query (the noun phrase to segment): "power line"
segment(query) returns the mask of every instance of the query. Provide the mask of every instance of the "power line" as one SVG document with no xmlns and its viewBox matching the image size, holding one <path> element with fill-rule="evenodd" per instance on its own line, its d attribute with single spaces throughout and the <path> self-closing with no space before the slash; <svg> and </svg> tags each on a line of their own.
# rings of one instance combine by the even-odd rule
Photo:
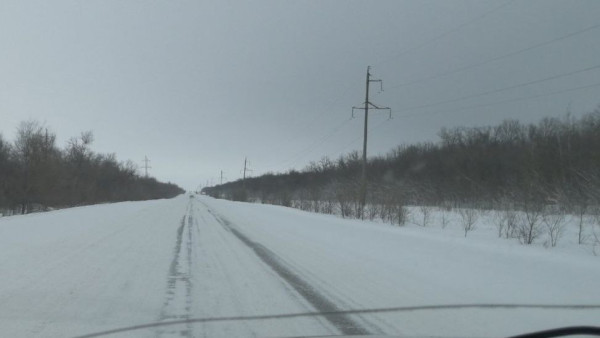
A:
<svg viewBox="0 0 600 338">
<path fill-rule="evenodd" d="M 343 151 L 345 150 L 358 141 L 362 138 L 362 136 L 358 136 L 351 141 L 347 143 L 342 147 L 328 154 L 330 158 L 333 154 L 338 154 Z M 390 119 L 390 118 L 387 119 L 371 127 L 369 127 L 369 132 L 371 132 L 379 128 L 387 123 Z"/>
<path fill-rule="evenodd" d="M 316 142 L 308 146 L 298 153 L 290 160 L 281 163 L 283 164 L 291 162 L 292 166 L 296 164 L 296 162 L 319 146 L 323 144 L 330 139 L 344 126 L 353 119 L 345 120 L 322 138 Z M 356 109 L 364 109 L 369 106 L 372 109 L 383 109 L 390 110 L 386 107 L 379 107 L 373 104 L 372 102 L 366 101 L 365 106 L 362 108 L 353 107 L 353 111 Z M 371 80 L 367 83 L 374 82 L 381 82 L 381 80 Z M 391 116 L 391 109 L 390 111 L 390 118 Z M 367 74 L 370 76 L 370 73 Z M 380 88 L 383 89 L 383 87 Z M 354 116 L 351 117 L 354 118 Z"/>
<path fill-rule="evenodd" d="M 391 58 L 377 63 L 380 64 L 388 62 L 401 56 L 422 48 L 455 32 L 482 19 L 487 16 L 509 5 L 515 1 L 513 0 L 509 0 L 501 5 L 493 8 L 468 21 L 457 26 L 424 42 L 404 50 L 400 53 Z M 275 165 L 268 165 L 267 167 L 277 167 L 290 162 L 294 165 L 300 158 L 309 153 L 316 147 L 322 144 L 332 137 L 340 128 L 338 125 L 334 130 L 325 135 L 325 136 L 322 140 L 310 145 L 306 148 L 304 148 L 290 159 Z M 349 85 L 339 97 L 331 102 L 330 106 L 332 106 L 338 102 L 340 98 L 344 97 L 354 85 Z M 322 114 L 317 116 L 308 124 L 307 129 L 312 127 L 319 120 L 324 116 Z M 290 138 L 286 143 L 290 143 L 303 135 L 297 135 L 299 136 Z M 344 121 L 343 125 L 349 121 Z"/>
<path fill-rule="evenodd" d="M 518 98 L 509 99 L 487 104 L 474 105 L 450 111 L 440 111 L 429 113 L 420 113 L 406 114 L 398 116 L 399 118 L 420 115 L 430 115 L 461 111 L 473 108 L 479 108 L 507 103 L 522 101 L 533 99 L 541 97 L 555 95 L 564 93 L 574 91 L 597 87 L 600 87 L 600 83 L 594 83 L 594 84 L 576 87 L 552 92 L 548 93 L 522 97 Z M 334 154 L 338 154 L 344 151 L 354 144 L 359 141 L 361 137 L 356 137 L 349 142 L 345 144 L 341 147 L 334 151 L 329 153 L 329 157 L 333 156 Z M 369 129 L 370 132 L 380 128 L 385 125 L 388 120 L 385 120 L 370 128 Z"/>
<path fill-rule="evenodd" d="M 342 93 L 342 94 L 338 96 L 333 100 L 331 102 L 327 107 L 326 110 L 329 110 L 344 97 L 347 95 L 350 90 L 356 86 L 353 82 L 352 84 L 348 85 Z M 327 116 L 324 114 L 319 114 L 309 123 L 305 129 L 309 129 L 313 127 L 317 121 L 319 121 L 323 116 Z"/>
<path fill-rule="evenodd" d="M 483 96 L 497 93 L 513 89 L 530 85 L 549 81 L 568 76 L 586 72 L 600 68 L 600 64 L 597 65 L 574 71 L 563 73 L 540 79 L 523 83 L 513 85 L 497 89 L 474 94 L 452 99 L 421 105 L 411 107 L 403 109 L 400 112 L 420 109 L 427 108 L 444 104 L 448 103 L 452 103 L 464 100 Z"/>
<path fill-rule="evenodd" d="M 305 150 L 300 152 L 292 161 L 288 161 L 292 167 L 303 157 L 310 153 L 318 147 L 322 145 L 329 140 L 338 132 L 348 123 L 353 119 L 345 119 L 342 123 L 337 126 L 322 138 L 316 142 L 308 146 Z"/>
<path fill-rule="evenodd" d="M 513 0 L 509 0 L 503 4 L 483 13 L 476 17 L 436 36 L 419 44 L 417 44 L 402 51 L 394 56 L 374 64 L 379 65 L 386 63 L 399 58 L 402 56 L 414 51 L 421 49 L 426 46 L 447 36 L 460 30 L 465 27 L 470 25 L 499 10 L 509 5 L 515 1 Z"/>
<path fill-rule="evenodd" d="M 504 100 L 491 103 L 474 105 L 463 107 L 459 109 L 447 111 L 443 111 L 424 113 L 420 113 L 404 114 L 397 117 L 406 117 L 418 115 L 428 115 L 444 113 L 451 112 L 461 111 L 473 108 L 478 108 L 492 106 L 501 104 L 506 103 L 515 102 L 533 99 L 547 96 L 560 94 L 568 92 L 574 91 L 596 87 L 600 86 L 600 83 L 593 84 L 566 89 L 543 94 L 534 95 Z"/>
<path fill-rule="evenodd" d="M 408 117 L 419 115 L 432 115 L 453 112 L 461 111 L 474 108 L 480 108 L 521 101 L 531 100 L 536 98 L 554 95 L 596 87 L 600 87 L 600 83 L 595 83 L 593 84 L 587 85 L 541 94 L 510 99 L 484 104 L 473 105 L 449 111 L 448 110 L 425 113 L 421 113 L 405 114 L 398 116 L 399 118 Z M 358 136 L 334 151 L 329 153 L 328 156 L 331 157 L 335 154 L 341 153 L 360 140 L 363 136 Z M 384 126 L 389 120 L 389 118 L 367 129 L 371 132 Z M 334 135 L 330 134 L 327 139 Z M 348 122 L 349 120 L 344 121 Z"/>
<path fill-rule="evenodd" d="M 354 83 L 350 85 L 346 86 L 345 90 L 333 100 L 331 102 L 325 109 L 325 111 L 329 111 L 334 105 L 347 95 L 350 90 L 356 86 Z M 267 168 L 271 168 L 278 167 L 284 164 L 295 160 L 298 155 L 306 151 L 307 148 L 305 147 L 290 158 L 282 162 L 273 162 L 264 166 Z M 325 114 L 319 114 L 306 125 L 302 130 L 309 130 L 320 120 L 325 116 L 328 116 Z M 321 144 L 331 137 L 331 135 L 338 131 L 342 125 L 343 125 L 349 121 L 345 120 L 341 125 L 336 125 L 332 130 L 328 132 L 322 137 L 327 139 L 316 146 Z M 293 137 L 290 138 L 286 141 L 282 142 L 282 144 L 290 144 L 305 135 L 301 133 Z M 312 144 L 307 147 L 312 149 Z"/>
<path fill-rule="evenodd" d="M 389 88 L 397 88 L 412 85 L 473 68 L 516 55 L 560 41 L 595 29 L 600 28 L 600 23 L 556 38 L 541 42 L 531 46 L 482 61 L 477 63 L 451 70 L 447 72 L 395 86 Z M 597 66 L 573 72 L 561 74 L 546 78 L 525 83 L 518 84 L 507 87 L 445 101 L 419 106 L 409 108 L 405 110 L 418 109 L 458 101 L 490 94 L 550 80 L 598 68 Z M 488 11 L 473 19 L 437 36 L 402 52 L 394 57 L 395 58 L 423 47 L 455 32 L 470 24 L 474 23 L 488 15 L 505 7 L 511 4 L 515 0 L 510 0 L 503 4 Z M 321 138 L 298 152 L 289 159 L 274 165 L 267 166 L 269 167 L 279 167 L 289 163 L 295 164 L 298 160 L 318 147 L 335 135 L 349 120 L 345 120 L 343 123 L 335 127 Z M 535 98 L 559 93 L 587 88 L 589 86 L 585 86 L 562 91 L 529 97 L 500 101 L 492 104 L 478 105 L 467 107 L 468 108 L 482 107 L 504 103 Z M 324 115 L 319 115 L 309 123 L 310 127 Z M 351 86 L 349 86 L 340 97 L 345 96 Z M 401 116 L 412 116 L 410 114 Z M 338 98 L 332 105 L 339 100 Z M 378 63 L 387 62 L 387 60 Z M 357 142 L 354 139 L 352 143 Z"/>
<path fill-rule="evenodd" d="M 408 53 L 422 48 L 431 43 L 441 39 L 463 28 L 480 20 L 488 15 L 501 9 L 511 4 L 515 0 L 508 0 L 503 4 L 483 13 L 469 21 L 459 25 L 452 29 L 430 39 L 422 43 L 409 48 L 405 50 L 393 57 L 383 61 L 378 62 L 375 64 L 382 64 Z M 330 104 L 330 106 L 338 102 L 340 98 L 346 95 L 349 90 L 354 86 L 350 84 L 339 97 Z M 336 127 L 333 132 L 329 133 L 322 142 L 318 142 L 317 146 L 322 144 L 332 136 L 339 129 Z M 293 165 L 300 158 L 305 155 L 305 151 L 301 150 L 298 154 L 302 154 L 299 157 L 294 155 Z M 307 128 L 311 128 L 318 119 L 324 115 L 320 115 L 311 122 Z M 308 153 L 314 149 L 312 145 L 307 148 L 310 149 Z M 284 164 L 292 160 L 288 160 L 281 163 Z M 267 167 L 274 167 L 280 165 L 271 165 Z M 298 138 L 291 138 L 289 142 Z"/>
<path fill-rule="evenodd" d="M 395 86 L 388 88 L 398 88 L 412 85 L 474 68 L 496 61 L 523 53 L 538 48 L 573 37 L 574 36 L 599 28 L 600 24 L 596 24 L 552 39 L 546 40 L 536 44 L 473 64 L 455 69 L 429 77 Z M 511 86 L 475 94 L 450 100 L 408 108 L 410 110 L 423 108 L 482 96 L 543 82 L 600 68 L 600 65 L 566 73 L 558 74 L 550 77 L 529 82 L 516 84 Z M 421 48 L 457 31 L 466 26 L 476 22 L 484 17 L 509 5 L 515 1 L 511 0 L 482 14 L 475 18 L 435 37 L 402 52 L 394 57 L 395 58 Z M 590 86 L 585 86 L 538 95 L 500 101 L 490 104 L 476 105 L 467 107 L 463 109 L 484 107 L 493 105 L 530 99 L 593 87 L 598 85 L 592 85 Z M 348 144 L 344 146 L 344 149 L 359 140 L 360 136 Z M 384 121 L 372 129 L 369 127 L 369 131 L 376 129 L 382 126 L 386 122 Z M 378 64 L 387 62 L 393 58 L 379 62 Z M 415 115 L 413 114 L 406 114 L 401 117 Z"/>
<path fill-rule="evenodd" d="M 460 72 L 481 66 L 496 61 L 513 56 L 560 41 L 599 28 L 600 24 L 597 24 L 580 30 L 555 38 L 538 43 L 522 49 L 504 54 L 482 61 L 470 65 L 457 68 L 441 73 L 428 77 L 412 81 L 402 84 L 390 87 L 388 89 L 393 89 L 403 87 L 410 86 L 424 82 Z"/>
<path fill-rule="evenodd" d="M 276 167 L 281 167 L 289 163 L 294 164 L 301 158 L 312 151 L 317 147 L 324 143 L 332 137 L 343 128 L 346 124 L 353 119 L 345 119 L 343 122 L 335 127 L 322 137 L 301 150 L 288 159 L 275 165 L 270 166 L 271 168 Z"/>
</svg>

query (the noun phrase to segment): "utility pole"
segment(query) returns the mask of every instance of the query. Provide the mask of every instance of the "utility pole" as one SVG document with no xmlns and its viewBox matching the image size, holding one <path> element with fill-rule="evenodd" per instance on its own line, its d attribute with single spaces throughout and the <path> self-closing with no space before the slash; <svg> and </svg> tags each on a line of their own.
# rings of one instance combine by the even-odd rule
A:
<svg viewBox="0 0 600 338">
<path fill-rule="evenodd" d="M 148 169 L 152 169 L 151 168 L 149 165 L 150 160 L 149 160 L 146 155 L 144 159 L 144 164 L 143 168 L 145 169 L 145 177 L 148 177 Z"/>
<path fill-rule="evenodd" d="M 223 175 L 223 170 L 221 170 L 220 173 L 220 185 L 224 184 L 223 183 L 224 176 Z"/>
<path fill-rule="evenodd" d="M 367 150 L 368 128 L 368 116 L 369 108 L 377 110 L 388 110 L 391 118 L 391 108 L 387 107 L 380 107 L 369 101 L 369 91 L 370 83 L 375 82 L 379 82 L 381 87 L 380 87 L 383 92 L 382 80 L 378 79 L 371 79 L 370 68 L 368 65 L 366 77 L 366 90 L 364 107 L 352 107 L 352 117 L 354 117 L 354 110 L 364 110 L 364 127 L 363 150 L 361 182 L 359 194 L 360 212 L 361 219 L 364 219 L 364 208 L 366 203 L 367 185 L 367 176 L 366 172 L 367 162 Z"/>
<path fill-rule="evenodd" d="M 245 191 L 245 185 L 247 171 L 248 172 L 254 171 L 253 170 L 249 168 L 249 162 L 247 159 L 247 157 L 246 156 L 244 160 L 243 177 L 243 187 Z"/>
</svg>

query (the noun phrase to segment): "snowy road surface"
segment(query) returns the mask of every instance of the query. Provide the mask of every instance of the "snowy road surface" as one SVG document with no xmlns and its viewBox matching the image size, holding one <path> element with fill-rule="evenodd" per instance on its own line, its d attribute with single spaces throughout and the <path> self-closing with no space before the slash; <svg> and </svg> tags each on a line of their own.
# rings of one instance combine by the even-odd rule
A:
<svg viewBox="0 0 600 338">
<path fill-rule="evenodd" d="M 256 316 L 313 312 L 327 312 L 322 316 L 314 316 L 252 320 L 209 321 L 147 328 L 111 335 L 117 337 L 214 337 L 267 336 L 272 337 L 349 334 L 380 334 L 422 336 L 502 336 L 565 325 L 600 325 L 600 309 L 472 308 L 348 314 L 331 314 L 349 310 L 455 304 L 600 304 L 600 260 L 592 255 L 559 254 L 538 248 L 444 236 L 432 232 L 343 219 L 274 206 L 238 203 L 201 197 L 181 196 L 175 199 L 143 202 L 131 202 L 75 208 L 45 213 L 0 218 L 0 317 L 1 337 L 71 337 L 142 324 L 187 319 Z"/>
</svg>

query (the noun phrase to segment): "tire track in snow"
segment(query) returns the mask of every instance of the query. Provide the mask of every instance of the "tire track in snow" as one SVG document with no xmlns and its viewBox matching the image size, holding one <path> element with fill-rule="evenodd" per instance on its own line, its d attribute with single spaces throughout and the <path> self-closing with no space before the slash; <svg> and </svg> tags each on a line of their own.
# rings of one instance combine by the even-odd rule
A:
<svg viewBox="0 0 600 338">
<path fill-rule="evenodd" d="M 253 241 L 238 230 L 226 219 L 215 213 L 205 205 L 209 213 L 226 229 L 239 239 L 243 243 L 255 252 L 256 255 L 295 290 L 308 302 L 316 309 L 320 312 L 327 313 L 323 317 L 339 330 L 343 335 L 367 335 L 372 333 L 355 321 L 350 316 L 336 313 L 342 311 L 338 306 L 324 295 L 319 292 L 298 274 L 291 269 L 273 252 L 261 244 Z"/>
<path fill-rule="evenodd" d="M 166 299 L 161 310 L 159 321 L 182 320 L 188 320 L 191 318 L 192 300 L 192 283 L 191 276 L 193 249 L 193 233 L 192 228 L 194 223 L 192 203 L 190 200 L 185 214 L 182 218 L 178 228 L 173 258 L 170 265 L 167 280 L 167 284 Z M 187 337 L 194 337 L 192 323 L 187 323 L 184 330 L 173 328 L 169 330 L 161 330 L 156 333 L 158 337 L 180 336 Z"/>
</svg>

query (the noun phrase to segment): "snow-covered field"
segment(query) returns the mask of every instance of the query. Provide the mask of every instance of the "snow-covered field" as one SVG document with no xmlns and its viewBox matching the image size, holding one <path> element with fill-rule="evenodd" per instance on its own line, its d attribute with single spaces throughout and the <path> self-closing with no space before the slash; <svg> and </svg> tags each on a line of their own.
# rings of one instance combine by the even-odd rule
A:
<svg viewBox="0 0 600 338">
<path fill-rule="evenodd" d="M 181 196 L 175 199 L 90 206 L 29 215 L 0 218 L 0 335 L 8 337 L 71 337 L 141 324 L 200 318 L 240 317 L 318 312 L 328 312 L 323 316 L 206 321 L 128 331 L 112 335 L 119 337 L 180 337 L 294 336 L 366 333 L 417 336 L 505 336 L 527 331 L 571 325 L 600 325 L 600 259 L 591 253 L 589 247 L 576 245 L 572 237 L 575 230 L 569 228 L 557 248 L 546 248 L 542 245 L 524 246 L 513 240 L 498 239 L 493 224 L 482 219 L 466 239 L 456 218 L 444 230 L 437 224 L 439 215 L 434 213 L 430 227 L 396 227 L 378 223 L 344 219 L 275 206 L 231 202 L 203 197 Z M 595 308 L 580 309 L 485 307 L 433 309 L 424 308 L 402 311 L 332 314 L 349 310 L 394 308 L 450 304 L 599 305 Z"/>
</svg>

